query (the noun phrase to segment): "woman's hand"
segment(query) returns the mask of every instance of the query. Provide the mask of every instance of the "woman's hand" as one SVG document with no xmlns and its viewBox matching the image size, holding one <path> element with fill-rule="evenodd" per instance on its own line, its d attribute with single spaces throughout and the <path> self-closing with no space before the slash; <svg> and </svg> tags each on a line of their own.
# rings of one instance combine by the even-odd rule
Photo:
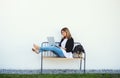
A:
<svg viewBox="0 0 120 78">
<path fill-rule="evenodd" d="M 60 47 L 65 50 L 67 49 L 62 47 Z"/>
</svg>

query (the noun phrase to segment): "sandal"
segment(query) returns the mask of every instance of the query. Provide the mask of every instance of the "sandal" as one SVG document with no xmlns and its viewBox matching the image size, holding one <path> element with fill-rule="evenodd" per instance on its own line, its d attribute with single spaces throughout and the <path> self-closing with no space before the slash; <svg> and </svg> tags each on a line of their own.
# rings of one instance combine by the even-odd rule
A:
<svg viewBox="0 0 120 78">
<path fill-rule="evenodd" d="M 33 51 L 38 54 L 39 54 L 38 51 L 33 48 L 32 47 L 32 51 Z"/>
</svg>

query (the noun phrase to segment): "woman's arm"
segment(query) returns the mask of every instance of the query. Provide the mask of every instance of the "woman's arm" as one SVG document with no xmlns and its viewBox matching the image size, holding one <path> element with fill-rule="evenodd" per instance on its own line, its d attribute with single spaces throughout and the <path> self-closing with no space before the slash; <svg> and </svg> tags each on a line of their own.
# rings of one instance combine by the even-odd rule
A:
<svg viewBox="0 0 120 78">
<path fill-rule="evenodd" d="M 74 46 L 74 42 L 73 38 L 72 38 L 68 39 L 68 40 L 65 47 L 66 48 L 66 52 L 72 52 Z"/>
</svg>

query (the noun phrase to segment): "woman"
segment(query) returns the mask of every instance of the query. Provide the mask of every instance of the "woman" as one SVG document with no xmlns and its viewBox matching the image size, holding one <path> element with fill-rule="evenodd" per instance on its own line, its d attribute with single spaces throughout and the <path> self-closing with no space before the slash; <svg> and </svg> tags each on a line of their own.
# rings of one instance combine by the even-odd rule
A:
<svg viewBox="0 0 120 78">
<path fill-rule="evenodd" d="M 65 28 L 62 28 L 61 31 L 62 36 L 63 36 L 59 44 L 59 47 L 53 46 L 41 47 L 37 46 L 39 45 L 33 44 L 34 49 L 33 47 L 32 49 L 35 53 L 39 54 L 39 52 L 47 51 L 51 51 L 58 55 L 60 57 L 72 58 L 72 50 L 74 46 L 74 39 L 73 39 L 69 30 L 66 26 Z"/>
</svg>

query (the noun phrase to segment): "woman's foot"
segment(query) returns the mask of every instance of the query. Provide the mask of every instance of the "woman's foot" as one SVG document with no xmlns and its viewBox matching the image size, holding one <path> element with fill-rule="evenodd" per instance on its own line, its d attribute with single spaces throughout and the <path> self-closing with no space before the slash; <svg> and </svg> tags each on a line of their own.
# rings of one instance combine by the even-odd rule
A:
<svg viewBox="0 0 120 78">
<path fill-rule="evenodd" d="M 34 48 L 37 50 L 39 50 L 39 46 L 35 44 L 33 44 Z"/>
<path fill-rule="evenodd" d="M 36 53 L 37 54 L 39 54 L 38 50 L 37 50 L 33 48 L 32 47 L 32 51 Z"/>
</svg>

